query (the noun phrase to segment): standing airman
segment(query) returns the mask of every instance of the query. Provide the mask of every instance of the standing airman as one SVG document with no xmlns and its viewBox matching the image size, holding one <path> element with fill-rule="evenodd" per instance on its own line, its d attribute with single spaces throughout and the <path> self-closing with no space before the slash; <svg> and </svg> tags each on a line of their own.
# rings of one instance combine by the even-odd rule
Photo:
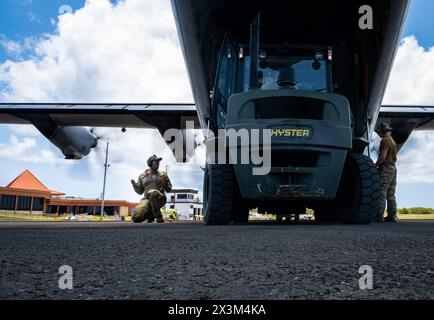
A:
<svg viewBox="0 0 434 320">
<path fill-rule="evenodd" d="M 391 135 L 392 129 L 387 123 L 381 123 L 376 131 L 382 139 L 379 152 L 380 154 L 375 166 L 379 169 L 380 177 L 381 190 L 380 211 L 377 217 L 377 222 L 396 222 L 397 209 L 397 205 L 395 193 L 397 182 L 397 170 L 396 166 L 397 156 L 397 146 Z M 386 201 L 387 203 L 387 216 L 384 220 L 384 214 L 386 207 Z"/>
</svg>

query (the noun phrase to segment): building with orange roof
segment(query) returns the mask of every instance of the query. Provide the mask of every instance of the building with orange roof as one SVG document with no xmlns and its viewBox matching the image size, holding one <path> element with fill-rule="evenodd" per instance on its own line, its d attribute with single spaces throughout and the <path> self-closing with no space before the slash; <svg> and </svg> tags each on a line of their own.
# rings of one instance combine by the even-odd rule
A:
<svg viewBox="0 0 434 320">
<path fill-rule="evenodd" d="M 8 213 L 33 214 L 37 215 L 48 214 L 58 215 L 63 214 L 71 214 L 100 215 L 101 211 L 101 199 L 86 199 L 71 197 L 64 197 L 65 193 L 53 190 L 48 188 L 34 175 L 28 170 L 26 170 L 18 176 L 4 187 L 0 187 L 0 211 Z M 124 201 L 105 200 L 104 213 L 110 215 L 129 216 L 136 204 Z"/>
</svg>

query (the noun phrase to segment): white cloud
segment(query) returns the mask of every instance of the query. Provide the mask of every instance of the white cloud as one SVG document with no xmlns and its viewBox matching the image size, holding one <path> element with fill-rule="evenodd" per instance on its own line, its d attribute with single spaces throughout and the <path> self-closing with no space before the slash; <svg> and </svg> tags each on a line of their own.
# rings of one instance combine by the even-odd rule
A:
<svg viewBox="0 0 434 320">
<path fill-rule="evenodd" d="M 30 22 L 34 22 L 40 24 L 41 22 L 40 20 L 33 12 L 29 11 L 27 12 L 27 16 Z"/>
<path fill-rule="evenodd" d="M 202 185 L 202 169 L 197 165 L 181 164 L 177 164 L 169 148 L 165 147 L 165 143 L 158 131 L 154 130 L 132 129 L 128 129 L 126 133 L 122 133 L 119 129 L 98 128 L 94 131 L 97 136 L 101 136 L 110 141 L 109 150 L 109 160 L 110 166 L 109 171 L 110 193 L 116 197 L 121 197 L 125 199 L 133 200 L 137 197 L 131 188 L 130 179 L 136 179 L 146 168 L 146 162 L 149 156 L 156 154 L 164 158 L 159 169 L 168 171 L 174 187 L 190 187 L 201 189 Z M 100 140 L 98 148 L 89 155 L 89 161 L 92 172 L 98 172 L 105 160 L 106 140 Z"/>
<path fill-rule="evenodd" d="M 129 0 L 113 5 L 107 0 L 88 0 L 83 8 L 73 13 L 59 16 L 56 34 L 46 35 L 34 42 L 33 58 L 18 62 L 8 61 L 0 65 L 0 82 L 8 83 L 7 90 L 0 93 L 0 101 L 20 101 L 35 102 L 48 101 L 99 102 L 153 102 L 157 101 L 174 102 L 192 101 L 191 91 L 178 41 L 173 17 L 169 1 L 153 0 Z"/>
<path fill-rule="evenodd" d="M 7 125 L 7 126 L 12 133 L 19 136 L 36 137 L 41 136 L 41 134 L 34 126 L 26 125 Z"/>
<path fill-rule="evenodd" d="M 4 35 L 0 35 L 0 47 L 4 47 L 3 48 L 7 54 L 15 58 L 19 58 L 21 56 L 22 52 L 22 47 L 19 42 L 7 39 Z"/>
<path fill-rule="evenodd" d="M 434 105 L 434 92 L 433 88 L 434 82 L 434 73 L 429 71 L 434 69 L 434 46 L 428 49 L 420 46 L 415 36 L 409 36 L 404 39 L 398 51 L 383 104 L 398 105 Z"/>
<path fill-rule="evenodd" d="M 56 164 L 64 163 L 62 159 L 51 151 L 47 149 L 39 150 L 36 139 L 27 137 L 21 138 L 17 137 L 16 135 L 12 134 L 10 138 L 8 143 L 0 143 L 0 158 L 4 161 L 20 161 L 33 163 Z"/>
<path fill-rule="evenodd" d="M 398 51 L 386 94 L 383 104 L 398 105 L 423 105 L 434 106 L 434 73 L 429 71 L 434 69 L 434 47 L 427 49 L 419 45 L 415 36 L 409 36 L 404 39 Z M 398 178 L 400 183 L 434 183 L 434 133 L 430 132 L 414 132 L 398 157 L 398 167 L 399 173 Z"/>
<path fill-rule="evenodd" d="M 400 183 L 434 183 L 434 132 L 414 132 L 408 142 L 410 148 L 404 148 L 398 158 L 398 168 L 399 172 L 398 177 Z"/>
<path fill-rule="evenodd" d="M 180 48 L 169 0 L 131 0 L 121 1 L 115 5 L 106 0 L 88 0 L 83 8 L 71 14 L 59 15 L 57 24 L 55 34 L 42 35 L 38 38 L 28 38 L 16 48 L 31 58 L 20 61 L 7 61 L 0 65 L 0 89 L 3 82 L 5 88 L 0 94 L 0 101 L 17 102 L 180 102 L 192 102 L 190 86 Z M 198 166 L 176 165 L 174 159 L 157 130 L 129 130 L 123 135 L 119 129 L 98 128 L 97 133 L 110 137 L 110 146 L 109 194 L 116 198 L 120 197 L 132 200 L 137 197 L 132 191 L 129 180 L 136 177 L 145 169 L 146 159 L 154 153 L 163 156 L 162 170 L 166 164 L 170 165 L 171 176 L 175 186 L 187 186 L 200 188 L 202 171 Z M 105 149 L 104 141 L 100 141 L 100 147 L 91 153 L 87 162 L 92 177 L 99 177 Z M 11 130 L 14 135 L 34 136 L 39 133 L 30 127 L 12 126 Z M 60 159 L 60 151 L 55 155 L 64 165 L 72 162 Z M 51 161 L 49 157 L 45 157 L 46 161 Z M 78 177 L 84 176 L 78 172 Z"/>
<path fill-rule="evenodd" d="M 5 143 L 0 144 L 0 157 L 11 157 L 11 158 L 23 155 L 24 153 L 29 151 L 31 149 L 35 148 L 37 144 L 35 139 L 25 138 L 19 140 L 15 135 L 11 135 L 9 144 L 3 144 Z"/>
</svg>

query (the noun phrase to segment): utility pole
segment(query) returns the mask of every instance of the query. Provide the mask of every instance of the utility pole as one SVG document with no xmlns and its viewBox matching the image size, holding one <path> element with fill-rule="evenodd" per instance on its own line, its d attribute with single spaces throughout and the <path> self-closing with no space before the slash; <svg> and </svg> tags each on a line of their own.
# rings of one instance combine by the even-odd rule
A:
<svg viewBox="0 0 434 320">
<path fill-rule="evenodd" d="M 104 214 L 105 193 L 106 183 L 107 171 L 109 166 L 108 161 L 109 142 L 109 139 L 107 142 L 105 159 L 104 170 L 103 190 L 102 195 L 101 211 L 100 216 L 102 218 Z"/>
</svg>

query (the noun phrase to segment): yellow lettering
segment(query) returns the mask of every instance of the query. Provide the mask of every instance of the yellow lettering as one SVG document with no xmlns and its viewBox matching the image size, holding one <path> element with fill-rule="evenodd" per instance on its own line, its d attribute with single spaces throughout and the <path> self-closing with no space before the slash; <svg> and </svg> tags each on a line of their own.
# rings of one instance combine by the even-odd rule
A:
<svg viewBox="0 0 434 320">
<path fill-rule="evenodd" d="M 272 130 L 271 133 L 272 136 L 285 137 L 309 137 L 311 134 L 310 130 L 294 129 L 275 129 L 277 130 Z"/>
</svg>

